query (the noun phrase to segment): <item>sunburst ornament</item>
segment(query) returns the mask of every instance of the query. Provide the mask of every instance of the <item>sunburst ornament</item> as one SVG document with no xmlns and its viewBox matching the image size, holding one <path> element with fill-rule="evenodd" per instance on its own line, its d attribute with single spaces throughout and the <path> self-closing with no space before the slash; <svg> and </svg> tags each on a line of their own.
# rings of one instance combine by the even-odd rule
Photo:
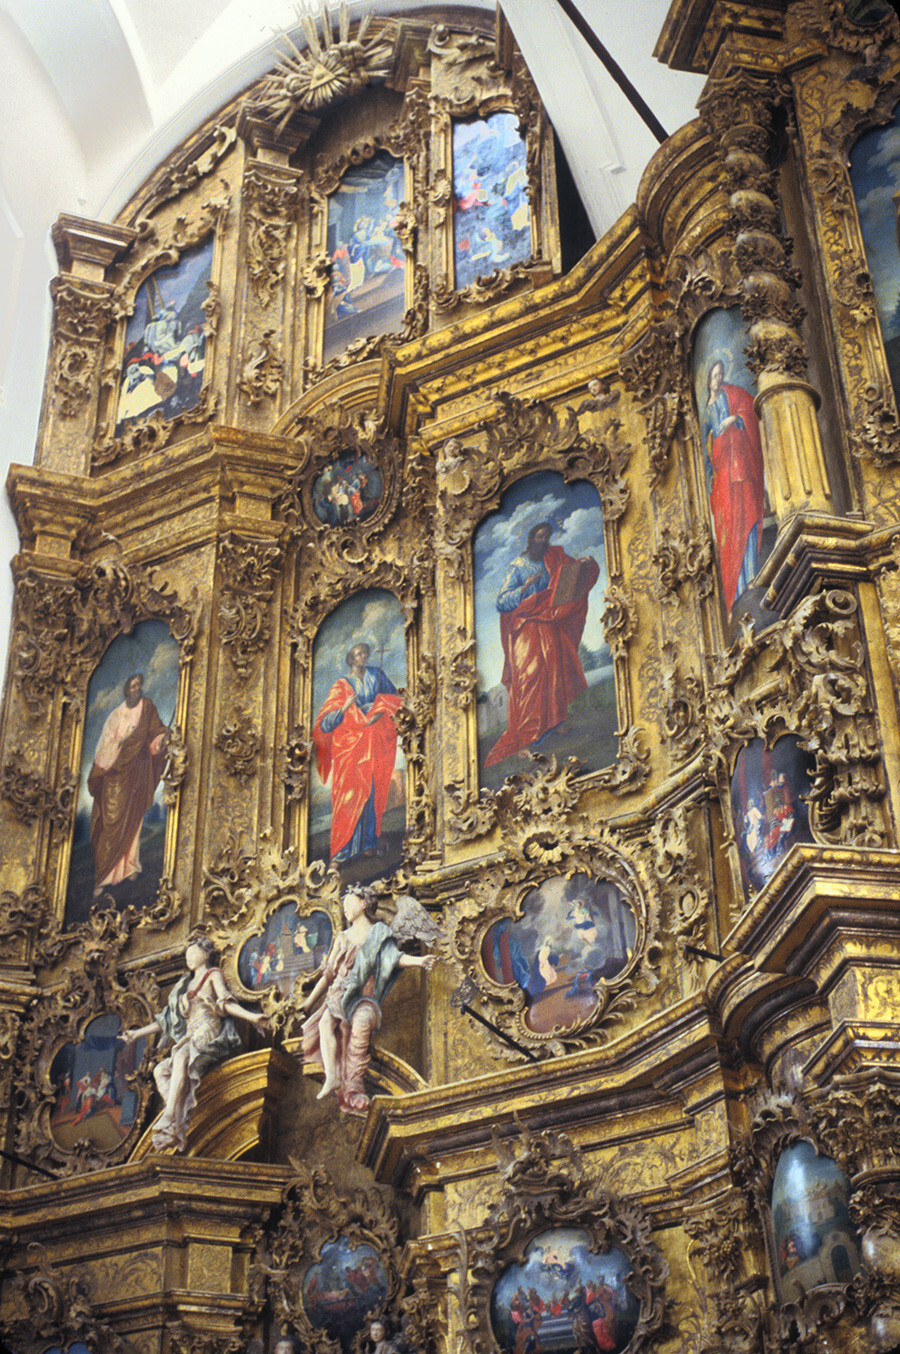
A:
<svg viewBox="0 0 900 1354">
<path fill-rule="evenodd" d="M 278 120 L 279 132 L 296 112 L 320 109 L 337 99 L 356 92 L 375 80 L 383 80 L 389 72 L 394 46 L 380 35 L 366 36 L 372 17 L 371 13 L 365 16 L 352 39 L 346 4 L 340 5 L 338 35 L 336 41 L 328 0 L 323 4 L 319 20 L 307 12 L 299 13 L 300 25 L 309 45 L 302 52 L 287 34 L 282 35 L 290 50 L 283 55 L 262 90 L 261 105 Z"/>
</svg>

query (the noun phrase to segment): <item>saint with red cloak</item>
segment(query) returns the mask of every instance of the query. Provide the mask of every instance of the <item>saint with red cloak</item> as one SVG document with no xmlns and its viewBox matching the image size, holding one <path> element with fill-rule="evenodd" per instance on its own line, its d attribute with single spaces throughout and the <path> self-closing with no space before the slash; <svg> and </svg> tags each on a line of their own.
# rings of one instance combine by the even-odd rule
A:
<svg viewBox="0 0 900 1354">
<path fill-rule="evenodd" d="M 708 483 L 726 605 L 730 613 L 736 599 L 748 586 L 758 570 L 764 511 L 764 469 L 759 423 L 750 393 L 744 389 L 724 382 L 724 364 L 717 360 L 710 369 L 708 381 L 709 398 L 705 414 L 703 438 L 706 451 Z"/>
<path fill-rule="evenodd" d="M 531 529 L 525 552 L 512 562 L 497 599 L 504 664 L 501 680 L 509 694 L 507 729 L 484 759 L 488 767 L 534 744 L 566 718 L 571 701 L 588 687 L 577 652 L 586 622 L 589 592 L 599 578 L 599 565 L 591 558 L 575 562 L 561 547 L 548 544 L 553 527 L 545 521 Z M 575 596 L 560 602 L 557 587 L 564 568 L 580 565 Z"/>
<path fill-rule="evenodd" d="M 101 732 L 88 780 L 88 788 L 94 799 L 90 833 L 94 859 L 95 895 L 104 887 L 135 878 L 141 871 L 139 847 L 141 829 L 144 817 L 150 807 L 165 764 L 168 733 L 153 702 L 142 695 L 143 677 L 134 673 L 124 684 L 125 700 L 110 713 Z"/>
<path fill-rule="evenodd" d="M 402 703 L 395 687 L 381 668 L 367 665 L 369 645 L 356 643 L 347 655 L 349 673 L 333 684 L 314 724 L 313 737 L 318 772 L 323 784 L 331 777 L 332 810 L 329 858 L 345 862 L 364 853 L 376 853 L 396 759 L 397 731 L 393 716 Z"/>
</svg>

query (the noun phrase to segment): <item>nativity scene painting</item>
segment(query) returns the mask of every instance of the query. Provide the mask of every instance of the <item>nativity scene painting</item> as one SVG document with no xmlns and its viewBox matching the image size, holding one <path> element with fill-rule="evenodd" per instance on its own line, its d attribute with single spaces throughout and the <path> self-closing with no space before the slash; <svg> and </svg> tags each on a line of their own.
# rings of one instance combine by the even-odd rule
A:
<svg viewBox="0 0 900 1354">
<path fill-rule="evenodd" d="M 455 121 L 453 128 L 453 177 L 454 207 L 453 230 L 456 288 L 460 290 L 474 283 L 477 279 L 526 260 L 532 253 L 525 144 L 513 112 L 497 112 L 486 118 L 469 122 Z"/>
<path fill-rule="evenodd" d="M 89 681 L 65 918 L 67 926 L 86 920 L 93 902 L 142 909 L 155 903 L 164 866 L 166 812 L 161 781 L 167 757 L 167 747 L 176 706 L 179 656 L 178 646 L 163 621 L 145 621 L 112 642 Z"/>
<path fill-rule="evenodd" d="M 53 1058 L 49 1077 L 57 1092 L 49 1123 L 51 1135 L 58 1146 L 68 1152 L 80 1141 L 88 1141 L 101 1151 L 117 1148 L 134 1126 L 139 1107 L 138 1092 L 129 1084 L 140 1063 L 147 1043 L 143 1038 L 129 1045 L 121 1039 L 121 1018 L 116 1014 L 104 1014 L 90 1021 L 80 1041 L 66 1043 Z"/>
<path fill-rule="evenodd" d="M 633 1264 L 624 1251 L 614 1245 L 600 1253 L 592 1250 L 589 1234 L 580 1228 L 558 1228 L 538 1234 L 527 1246 L 522 1262 L 507 1266 L 495 1284 L 490 1301 L 491 1328 L 503 1354 L 522 1354 L 526 1351 L 546 1351 L 555 1354 L 575 1354 L 582 1351 L 608 1351 L 618 1354 L 628 1348 L 640 1317 L 640 1302 L 628 1283 Z"/>
<path fill-rule="evenodd" d="M 730 620 L 740 599 L 746 594 L 775 542 L 775 524 L 767 500 L 760 422 L 754 408 L 755 380 L 745 362 L 746 328 L 738 308 L 709 311 L 697 328 L 693 349 L 693 378 L 702 448 L 702 458 L 726 613 Z"/>
<path fill-rule="evenodd" d="M 597 490 L 588 482 L 566 483 L 558 473 L 548 471 L 532 474 L 513 484 L 504 495 L 499 510 L 481 522 L 474 539 L 475 614 L 478 678 L 477 725 L 481 784 L 490 789 L 528 766 L 531 752 L 574 757 L 589 771 L 614 762 L 617 753 L 615 680 L 612 656 L 602 630 L 603 597 L 607 581 L 602 511 Z"/>
<path fill-rule="evenodd" d="M 203 306 L 210 294 L 214 236 L 210 235 L 204 243 L 184 253 L 178 262 L 155 270 L 137 290 L 133 312 L 127 321 L 115 433 L 119 437 L 131 422 L 158 414 L 168 420 L 188 412 L 199 403 L 206 360 L 206 317 Z"/>
<path fill-rule="evenodd" d="M 526 895 L 521 919 L 501 919 L 488 929 L 481 946 L 482 962 L 490 978 L 499 983 L 516 983 L 527 996 L 526 1026 L 538 1033 L 569 1027 L 589 1018 L 597 1003 L 597 983 L 612 979 L 626 967 L 634 951 L 636 931 L 634 914 L 614 884 L 582 874 L 552 877 Z"/>
<path fill-rule="evenodd" d="M 331 266 L 330 283 L 326 291 L 323 362 L 329 361 L 357 339 L 399 331 L 405 314 L 405 255 L 394 226 L 404 194 L 405 171 L 403 162 L 381 150 L 369 160 L 345 173 L 339 189 L 329 197 L 326 247 Z"/>
<path fill-rule="evenodd" d="M 307 915 L 299 914 L 295 903 L 288 903 L 278 909 L 268 920 L 261 933 L 246 941 L 239 951 L 237 964 L 239 980 L 247 990 L 255 992 L 276 985 L 284 996 L 288 995 L 298 977 L 310 977 L 322 964 L 332 942 L 332 924 L 326 913 L 317 910 Z"/>
<path fill-rule="evenodd" d="M 399 691 L 406 685 L 406 649 L 404 616 L 397 597 L 383 589 L 370 589 L 350 597 L 325 619 L 315 641 L 313 659 L 313 734 L 314 771 L 311 777 L 309 859 L 326 860 L 337 868 L 343 882 L 363 882 L 390 874 L 402 859 L 405 824 L 405 763 L 395 717 L 403 701 Z"/>
<path fill-rule="evenodd" d="M 759 890 L 774 873 L 794 843 L 812 841 L 807 798 L 810 793 L 815 762 L 813 756 L 802 749 L 795 737 L 788 735 L 778 740 L 772 749 L 767 749 L 761 739 L 754 740 L 738 752 L 731 784 L 731 798 L 743 883 L 747 893 Z"/>
</svg>

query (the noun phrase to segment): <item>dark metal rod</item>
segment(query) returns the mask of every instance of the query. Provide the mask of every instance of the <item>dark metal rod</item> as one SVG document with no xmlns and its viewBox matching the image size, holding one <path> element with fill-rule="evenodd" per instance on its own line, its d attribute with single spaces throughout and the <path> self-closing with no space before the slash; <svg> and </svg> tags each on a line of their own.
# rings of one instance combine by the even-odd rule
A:
<svg viewBox="0 0 900 1354">
<path fill-rule="evenodd" d="M 461 1010 L 482 1025 L 490 1030 L 503 1041 L 534 1062 L 539 1061 L 532 1052 L 501 1030 L 466 1003 L 461 1003 Z"/>
<path fill-rule="evenodd" d="M 15 1164 L 23 1166 L 32 1171 L 43 1175 L 54 1180 L 58 1179 L 57 1175 L 13 1153 L 0 1149 L 0 1157 Z"/>
<path fill-rule="evenodd" d="M 700 957 L 714 960 L 718 962 L 725 962 L 726 957 L 720 954 L 701 947 L 690 944 L 684 944 L 684 951 Z"/>
<path fill-rule="evenodd" d="M 669 137 L 662 125 L 618 64 L 610 54 L 571 0 L 557 0 L 557 2 L 618 86 L 622 90 L 645 124 L 661 144 Z"/>
</svg>

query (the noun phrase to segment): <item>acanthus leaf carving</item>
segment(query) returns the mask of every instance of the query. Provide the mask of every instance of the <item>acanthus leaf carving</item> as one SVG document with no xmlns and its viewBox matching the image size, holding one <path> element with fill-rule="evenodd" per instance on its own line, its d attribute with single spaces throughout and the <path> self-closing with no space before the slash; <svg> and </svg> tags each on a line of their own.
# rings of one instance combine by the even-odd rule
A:
<svg viewBox="0 0 900 1354">
<path fill-rule="evenodd" d="M 223 723 L 215 739 L 215 746 L 222 755 L 227 774 L 237 779 L 244 786 L 257 773 L 261 742 L 260 734 L 253 724 L 249 713 L 237 705 L 231 714 Z"/>
<path fill-rule="evenodd" d="M 44 706 L 58 688 L 75 697 L 82 682 L 117 633 L 130 631 L 141 619 L 164 619 L 179 646 L 182 661 L 187 661 L 193 652 L 199 623 L 196 587 L 187 603 L 182 603 L 167 583 L 156 584 L 153 573 L 112 557 L 81 567 L 73 578 L 51 577 L 29 566 L 17 577 L 17 613 L 12 645 L 13 671 L 28 705 L 34 709 Z"/>
<path fill-rule="evenodd" d="M 221 541 L 219 557 L 223 580 L 219 604 L 220 638 L 239 677 L 244 679 L 248 676 L 254 659 L 267 646 L 271 633 L 271 604 L 282 556 L 281 546 L 270 542 L 249 540 L 230 532 Z"/>
<path fill-rule="evenodd" d="M 64 418 L 74 418 L 91 399 L 101 356 L 103 339 L 114 312 L 112 287 L 108 284 L 94 282 L 64 274 L 51 280 L 51 292 L 54 301 L 53 386 L 60 415 Z"/>
<path fill-rule="evenodd" d="M 284 277 L 288 237 L 304 197 L 305 189 L 297 172 L 289 168 L 251 160 L 245 171 L 242 193 L 242 200 L 247 227 L 246 246 L 247 273 L 255 296 L 261 306 L 267 307 Z"/>
<path fill-rule="evenodd" d="M 292 730 L 289 737 L 279 750 L 284 758 L 284 767 L 281 778 L 285 786 L 285 798 L 288 803 L 297 803 L 303 799 L 307 791 L 312 760 L 312 743 L 304 734 L 303 728 L 297 724 Z"/>
<path fill-rule="evenodd" d="M 126 1346 L 115 1330 L 98 1315 L 92 1296 L 90 1274 L 87 1268 L 67 1266 L 64 1272 L 53 1264 L 44 1244 L 33 1242 L 27 1248 L 27 1267 L 17 1273 L 13 1289 L 14 1312 L 24 1311 L 24 1315 L 9 1315 L 5 1324 L 4 1335 L 24 1351 L 36 1349 L 35 1341 L 52 1341 L 66 1348 L 79 1341 L 97 1354 L 125 1354 Z"/>
<path fill-rule="evenodd" d="M 284 369 L 280 346 L 273 341 L 274 329 L 266 329 L 259 338 L 246 349 L 241 368 L 241 374 L 237 384 L 247 403 L 254 407 L 261 403 L 264 398 L 276 398 L 280 393 Z"/>
<path fill-rule="evenodd" d="M 667 470 L 672 442 L 685 400 L 685 379 L 683 365 L 679 359 L 678 332 L 672 319 L 652 325 L 619 359 L 619 372 L 627 388 L 634 391 L 639 401 L 638 407 L 645 424 L 645 437 L 651 473 L 651 485 L 658 484 Z"/>
<path fill-rule="evenodd" d="M 27 825 L 45 817 L 58 828 L 65 829 L 71 821 L 77 782 L 71 770 L 63 771 L 57 790 L 44 778 L 29 769 L 21 750 L 13 749 L 0 774 L 0 795 L 9 802 L 17 819 Z"/>
<path fill-rule="evenodd" d="M 711 595 L 713 588 L 714 557 L 712 540 L 708 530 L 693 533 L 683 530 L 673 534 L 668 526 L 663 526 L 660 532 L 659 543 L 651 561 L 658 571 L 657 596 L 665 602 L 673 600 L 684 583 L 693 583 L 699 598 L 705 598 Z"/>
</svg>

